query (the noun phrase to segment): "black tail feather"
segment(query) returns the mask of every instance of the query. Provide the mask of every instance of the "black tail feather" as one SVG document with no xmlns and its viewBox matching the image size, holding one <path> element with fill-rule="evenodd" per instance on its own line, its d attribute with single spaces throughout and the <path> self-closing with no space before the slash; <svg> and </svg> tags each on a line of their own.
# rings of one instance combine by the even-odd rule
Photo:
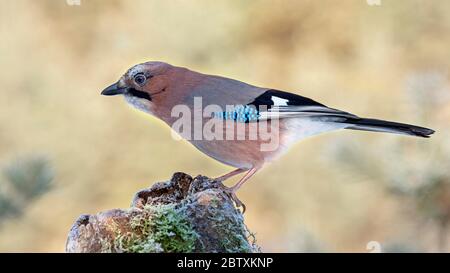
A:
<svg viewBox="0 0 450 273">
<path fill-rule="evenodd" d="M 361 130 L 368 131 L 383 132 L 401 134 L 416 136 L 420 137 L 429 138 L 435 131 L 431 129 L 426 128 L 413 125 L 374 119 L 364 118 L 357 119 L 350 118 L 343 122 L 350 124 L 351 125 L 345 129 Z"/>
</svg>

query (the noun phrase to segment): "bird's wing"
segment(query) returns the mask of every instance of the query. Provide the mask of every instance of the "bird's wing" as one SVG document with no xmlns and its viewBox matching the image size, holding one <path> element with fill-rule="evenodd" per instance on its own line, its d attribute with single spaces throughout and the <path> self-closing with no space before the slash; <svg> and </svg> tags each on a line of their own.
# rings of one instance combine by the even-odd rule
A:
<svg viewBox="0 0 450 273">
<path fill-rule="evenodd" d="M 237 80 L 216 76 L 199 74 L 197 75 L 201 75 L 201 83 L 194 86 L 188 93 L 185 99 L 185 103 L 193 102 L 193 98 L 201 98 L 204 105 L 217 105 L 224 109 L 228 106 L 241 105 L 246 105 L 253 101 L 257 97 L 261 96 L 268 89 L 254 86 Z"/>
<path fill-rule="evenodd" d="M 358 117 L 350 113 L 331 108 L 328 107 L 311 99 L 298 95 L 286 92 L 275 90 L 268 90 L 259 96 L 252 102 L 248 104 L 255 107 L 258 111 L 258 120 L 264 120 L 276 118 L 302 118 L 300 117 L 309 118 L 321 121 L 343 121 L 349 118 L 358 118 Z"/>
</svg>

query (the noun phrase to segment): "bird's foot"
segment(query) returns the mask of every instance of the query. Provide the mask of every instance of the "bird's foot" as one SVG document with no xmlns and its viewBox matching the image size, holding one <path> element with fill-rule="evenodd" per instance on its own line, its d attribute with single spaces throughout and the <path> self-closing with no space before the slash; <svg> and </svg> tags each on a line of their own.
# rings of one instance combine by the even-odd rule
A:
<svg viewBox="0 0 450 273">
<path fill-rule="evenodd" d="M 242 213 L 245 213 L 246 209 L 246 207 L 244 203 L 237 197 L 236 192 L 236 188 L 232 187 L 227 187 L 221 183 L 221 187 L 222 187 L 224 192 L 228 194 L 235 204 L 237 208 L 241 208 L 242 206 Z"/>
</svg>

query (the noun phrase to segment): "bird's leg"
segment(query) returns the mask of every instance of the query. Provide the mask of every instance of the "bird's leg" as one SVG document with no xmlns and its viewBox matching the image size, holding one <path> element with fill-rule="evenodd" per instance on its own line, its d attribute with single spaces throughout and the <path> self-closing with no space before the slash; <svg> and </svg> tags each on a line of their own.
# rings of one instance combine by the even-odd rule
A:
<svg viewBox="0 0 450 273">
<path fill-rule="evenodd" d="M 236 194 L 236 191 L 247 181 L 260 169 L 258 168 L 252 168 L 233 186 L 231 188 L 227 188 L 227 191 L 230 195 L 232 199 L 236 204 L 237 207 L 241 207 L 243 208 L 243 212 L 241 213 L 245 213 L 246 209 L 246 207 L 238 198 Z"/>
<path fill-rule="evenodd" d="M 252 168 L 232 187 L 230 188 L 234 191 L 236 191 L 247 181 L 260 169 L 258 168 Z"/>
<path fill-rule="evenodd" d="M 238 169 L 234 170 L 226 174 L 216 178 L 213 180 L 217 180 L 222 182 L 234 176 L 246 171 L 245 169 Z"/>
</svg>

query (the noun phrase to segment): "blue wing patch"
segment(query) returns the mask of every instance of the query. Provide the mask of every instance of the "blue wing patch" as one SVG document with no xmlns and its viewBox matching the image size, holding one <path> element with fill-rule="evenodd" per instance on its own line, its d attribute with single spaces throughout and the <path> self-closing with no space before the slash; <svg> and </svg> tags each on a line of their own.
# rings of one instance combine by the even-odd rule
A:
<svg viewBox="0 0 450 273">
<path fill-rule="evenodd" d="M 226 120 L 233 120 L 237 122 L 247 123 L 249 122 L 258 121 L 260 115 L 257 109 L 252 105 L 237 105 L 236 107 L 235 105 L 233 111 L 215 112 L 213 113 L 213 117 L 216 118 Z"/>
</svg>

